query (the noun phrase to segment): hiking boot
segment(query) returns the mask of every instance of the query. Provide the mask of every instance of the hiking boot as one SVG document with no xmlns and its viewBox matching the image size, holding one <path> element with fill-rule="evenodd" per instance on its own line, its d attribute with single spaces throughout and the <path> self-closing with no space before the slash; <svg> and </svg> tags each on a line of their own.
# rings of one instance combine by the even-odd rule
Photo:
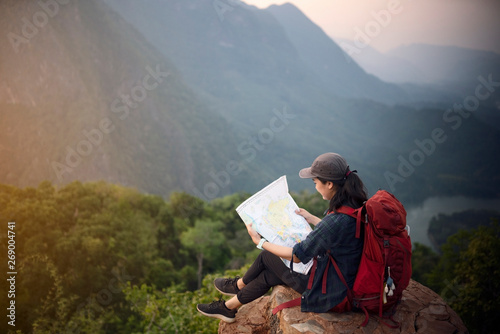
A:
<svg viewBox="0 0 500 334">
<path fill-rule="evenodd" d="M 237 281 L 241 278 L 237 276 L 238 277 L 232 278 L 234 279 L 222 278 L 218 278 L 214 280 L 214 285 L 218 291 L 225 295 L 232 296 L 236 295 L 239 291 L 240 290 L 237 285 Z"/>
<path fill-rule="evenodd" d="M 235 321 L 235 315 L 237 312 L 237 310 L 231 310 L 226 307 L 224 300 L 220 299 L 219 301 L 214 301 L 209 304 L 197 304 L 197 310 L 204 315 L 210 317 L 217 318 L 226 322 L 231 323 Z"/>
</svg>

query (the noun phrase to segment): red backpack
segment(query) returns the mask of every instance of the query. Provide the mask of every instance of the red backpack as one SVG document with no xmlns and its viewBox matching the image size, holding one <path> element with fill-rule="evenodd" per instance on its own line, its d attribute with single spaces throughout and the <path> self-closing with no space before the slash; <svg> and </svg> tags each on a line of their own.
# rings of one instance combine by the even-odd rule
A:
<svg viewBox="0 0 500 334">
<path fill-rule="evenodd" d="M 389 319 L 396 324 L 394 325 L 381 321 L 391 328 L 397 328 L 401 325 L 392 318 L 395 308 L 401 299 L 403 290 L 408 286 L 412 272 L 411 261 L 411 241 L 406 229 L 406 212 L 403 206 L 393 195 L 386 191 L 379 190 L 358 209 L 353 209 L 349 207 L 341 207 L 336 212 L 346 214 L 356 218 L 356 237 L 361 238 L 361 222 L 364 222 L 364 242 L 363 251 L 352 291 L 348 286 L 333 257 L 329 254 L 330 260 L 342 282 L 348 287 L 347 299 L 349 304 L 347 309 L 353 307 L 363 310 L 366 316 L 361 326 L 366 326 L 369 319 L 369 313 L 376 314 L 380 317 Z M 284 308 L 298 304 L 294 300 L 280 305 L 273 310 L 273 314 Z"/>
</svg>

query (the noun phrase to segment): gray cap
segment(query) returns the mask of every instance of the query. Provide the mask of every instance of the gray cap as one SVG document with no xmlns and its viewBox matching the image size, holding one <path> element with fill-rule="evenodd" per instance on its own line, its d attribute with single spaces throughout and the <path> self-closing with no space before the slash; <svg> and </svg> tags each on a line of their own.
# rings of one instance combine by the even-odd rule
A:
<svg viewBox="0 0 500 334">
<path fill-rule="evenodd" d="M 345 178 L 346 174 L 349 170 L 346 160 L 340 155 L 336 153 L 324 153 L 316 158 L 310 167 L 300 170 L 299 175 L 302 178 L 313 178 L 317 177 L 328 180 L 341 180 Z"/>
</svg>

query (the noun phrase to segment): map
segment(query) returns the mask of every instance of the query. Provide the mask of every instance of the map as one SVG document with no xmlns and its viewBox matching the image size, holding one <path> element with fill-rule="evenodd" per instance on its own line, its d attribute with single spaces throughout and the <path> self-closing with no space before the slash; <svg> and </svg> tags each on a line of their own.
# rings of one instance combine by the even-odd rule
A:
<svg viewBox="0 0 500 334">
<path fill-rule="evenodd" d="M 288 192 L 288 187 L 286 176 L 282 176 L 249 198 L 235 209 L 246 225 L 252 224 L 252 228 L 256 230 L 260 235 L 272 243 L 288 247 L 292 247 L 297 243 L 305 239 L 312 229 L 305 219 L 301 216 L 296 214 L 295 210 L 299 208 Z M 308 264 L 298 263 L 294 263 L 293 270 L 298 273 L 307 274 L 312 264 L 312 259 Z M 290 261 L 283 259 L 283 262 L 290 268 Z"/>
</svg>

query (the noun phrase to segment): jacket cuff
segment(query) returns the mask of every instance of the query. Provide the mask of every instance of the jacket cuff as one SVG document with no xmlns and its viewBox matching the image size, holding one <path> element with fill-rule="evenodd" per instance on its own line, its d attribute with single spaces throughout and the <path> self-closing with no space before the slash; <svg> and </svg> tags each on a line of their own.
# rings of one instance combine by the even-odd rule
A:
<svg viewBox="0 0 500 334">
<path fill-rule="evenodd" d="M 299 259 L 302 263 L 307 264 L 311 259 L 311 257 L 307 256 L 304 251 L 303 251 L 300 243 L 299 243 L 295 245 L 294 245 L 292 254 L 299 258 Z"/>
</svg>

